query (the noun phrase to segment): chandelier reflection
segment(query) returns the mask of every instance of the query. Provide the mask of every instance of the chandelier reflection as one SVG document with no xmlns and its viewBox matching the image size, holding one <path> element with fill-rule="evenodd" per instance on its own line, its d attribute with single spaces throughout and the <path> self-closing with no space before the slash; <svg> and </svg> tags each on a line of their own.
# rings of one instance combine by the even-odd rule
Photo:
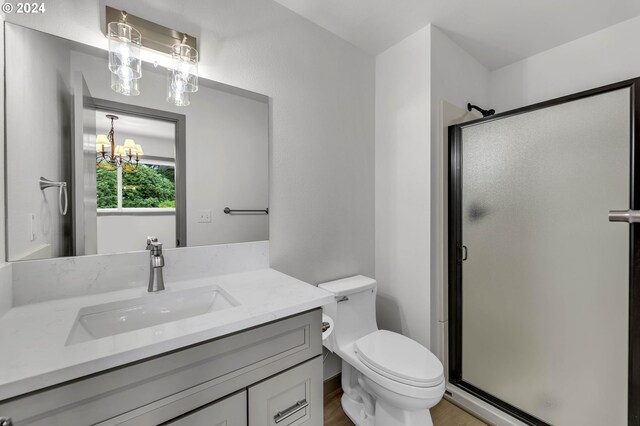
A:
<svg viewBox="0 0 640 426">
<path fill-rule="evenodd" d="M 124 170 L 132 170 L 137 168 L 139 163 L 140 158 L 143 154 L 143 150 L 140 144 L 136 144 L 133 139 L 125 139 L 123 145 L 116 145 L 115 140 L 114 121 L 120 117 L 108 113 L 106 117 L 111 120 L 111 128 L 107 135 L 101 134 L 97 135 L 96 142 L 96 163 L 98 167 L 102 167 L 108 169 L 115 169 L 120 167 Z"/>
</svg>

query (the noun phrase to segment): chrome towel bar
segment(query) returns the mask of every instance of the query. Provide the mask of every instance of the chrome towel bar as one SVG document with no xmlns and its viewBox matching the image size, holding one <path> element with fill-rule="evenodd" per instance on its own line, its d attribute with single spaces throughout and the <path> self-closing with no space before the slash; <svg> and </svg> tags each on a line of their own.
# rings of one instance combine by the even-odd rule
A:
<svg viewBox="0 0 640 426">
<path fill-rule="evenodd" d="M 226 214 L 246 213 L 255 214 L 269 214 L 269 209 L 267 208 L 262 210 L 232 209 L 228 208 L 230 207 L 225 207 L 224 212 Z"/>
</svg>

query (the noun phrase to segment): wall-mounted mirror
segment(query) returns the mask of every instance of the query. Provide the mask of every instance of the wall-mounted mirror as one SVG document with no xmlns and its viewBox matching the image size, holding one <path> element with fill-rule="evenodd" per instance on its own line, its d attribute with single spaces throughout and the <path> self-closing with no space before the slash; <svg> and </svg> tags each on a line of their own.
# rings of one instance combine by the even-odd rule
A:
<svg viewBox="0 0 640 426">
<path fill-rule="evenodd" d="M 9 261 L 76 255 L 111 253 L 144 249 L 147 235 L 157 236 L 168 247 L 177 247 L 265 240 L 269 238 L 268 221 L 268 176 L 269 100 L 266 96 L 201 78 L 198 92 L 192 95 L 190 106 L 178 107 L 166 102 L 166 74 L 164 69 L 145 63 L 138 96 L 124 96 L 111 90 L 107 51 L 102 50 L 5 22 L 6 110 L 6 253 Z M 110 160 L 108 139 L 111 132 L 116 144 L 136 150 L 132 160 L 121 164 Z M 257 210 L 253 213 L 225 214 L 225 210 Z"/>
</svg>

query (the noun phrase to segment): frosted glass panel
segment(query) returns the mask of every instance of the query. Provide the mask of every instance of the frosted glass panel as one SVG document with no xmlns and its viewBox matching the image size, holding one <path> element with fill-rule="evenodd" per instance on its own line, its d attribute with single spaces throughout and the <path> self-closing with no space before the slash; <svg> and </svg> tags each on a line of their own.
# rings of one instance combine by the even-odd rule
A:
<svg viewBox="0 0 640 426">
<path fill-rule="evenodd" d="M 630 89 L 611 92 L 463 129 L 462 156 L 463 244 L 468 247 L 468 258 L 463 264 L 463 291 L 462 376 L 463 380 L 553 425 L 581 426 L 627 425 L 628 291 L 628 225 L 608 222 L 608 209 L 629 209 L 630 149 Z"/>
</svg>

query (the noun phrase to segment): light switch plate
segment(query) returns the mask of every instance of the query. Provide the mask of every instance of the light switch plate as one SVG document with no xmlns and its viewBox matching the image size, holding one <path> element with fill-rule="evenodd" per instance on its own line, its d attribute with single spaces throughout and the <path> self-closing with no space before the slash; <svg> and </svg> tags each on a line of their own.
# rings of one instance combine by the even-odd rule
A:
<svg viewBox="0 0 640 426">
<path fill-rule="evenodd" d="M 211 223 L 211 211 L 209 210 L 199 210 L 198 213 L 198 220 L 197 218 L 198 223 Z"/>
<path fill-rule="evenodd" d="M 36 219 L 35 214 L 29 212 L 28 217 L 28 233 L 29 241 L 34 241 L 36 238 Z"/>
</svg>

